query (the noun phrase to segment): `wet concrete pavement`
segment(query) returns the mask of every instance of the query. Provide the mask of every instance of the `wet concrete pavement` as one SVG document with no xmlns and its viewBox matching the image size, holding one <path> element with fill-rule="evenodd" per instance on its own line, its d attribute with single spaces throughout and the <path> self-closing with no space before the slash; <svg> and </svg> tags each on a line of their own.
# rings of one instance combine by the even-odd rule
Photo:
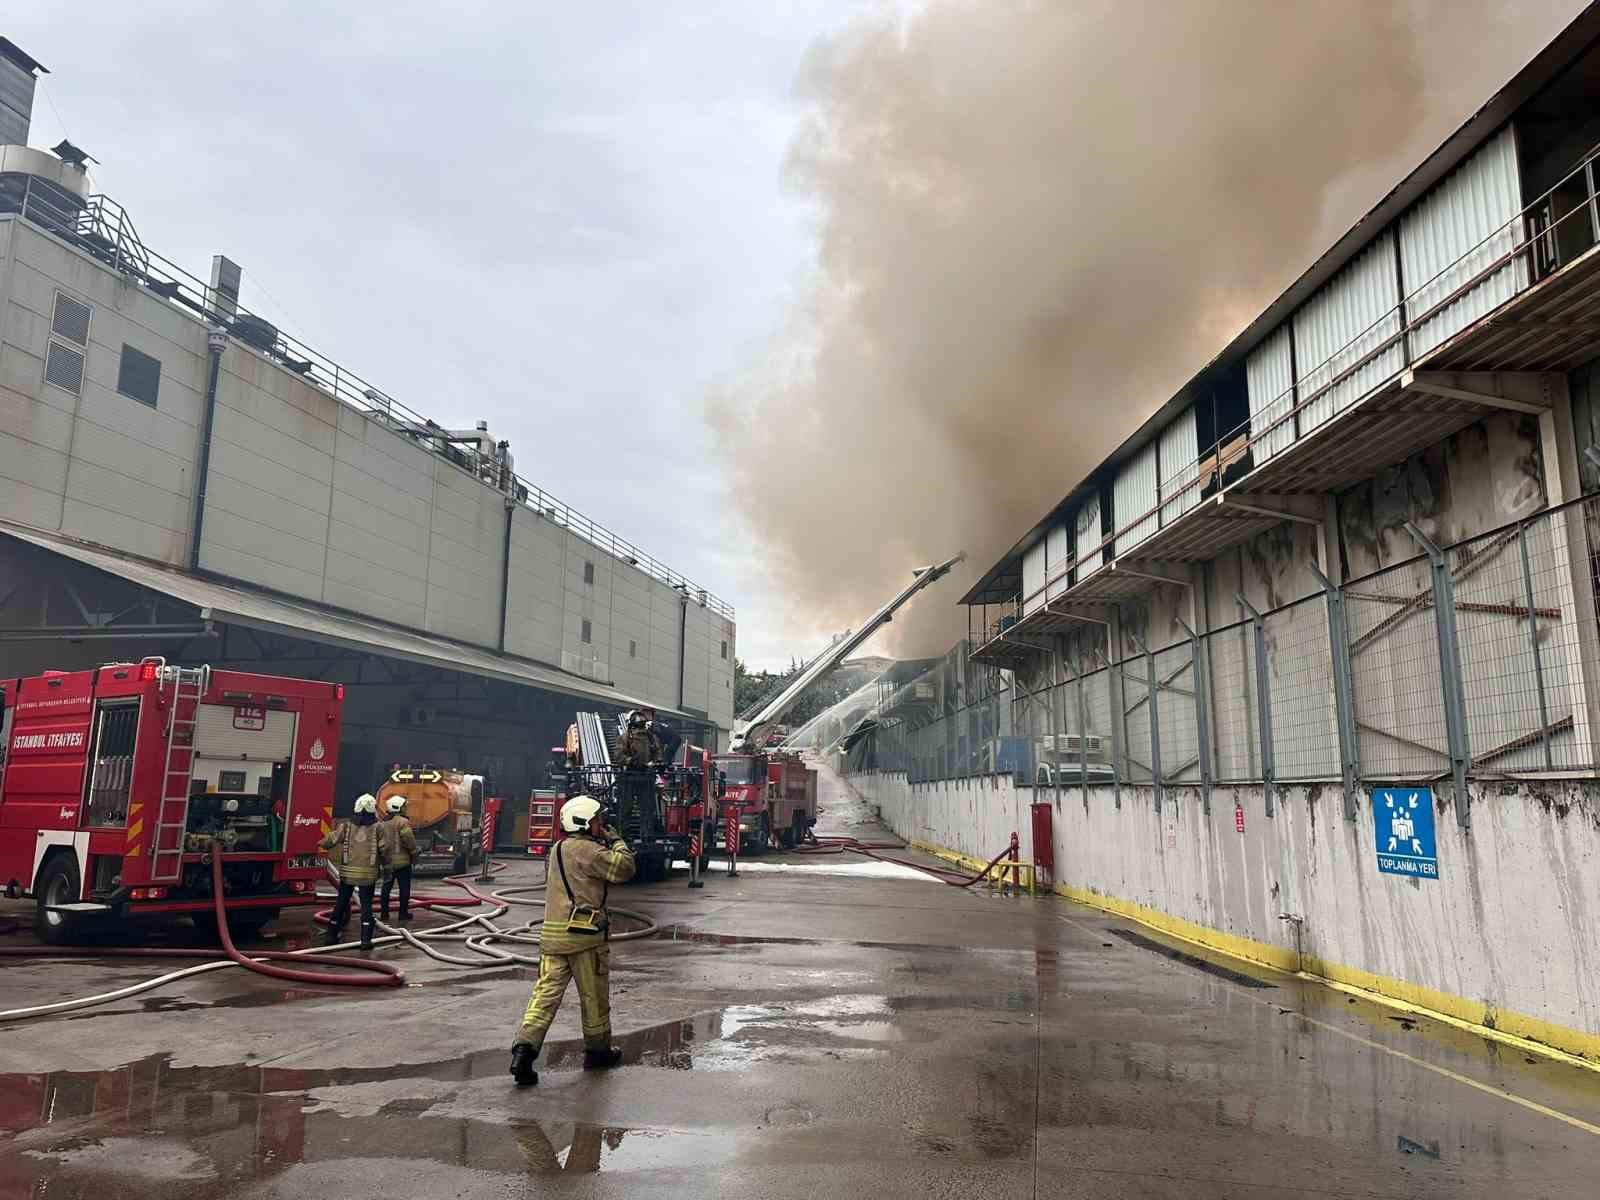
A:
<svg viewBox="0 0 1600 1200">
<path fill-rule="evenodd" d="M 399 949 L 411 987 L 370 992 L 291 989 L 231 969 L 63 1019 L 0 1026 L 0 1197 L 207 1197 L 518 1196 L 881 1197 L 987 1194 L 1059 1197 L 1568 1197 L 1594 1195 L 1600 1163 L 1600 1077 L 1285 977 L 1238 966 L 1065 901 L 990 897 L 915 878 L 830 873 L 858 859 L 783 857 L 732 881 L 714 870 L 703 891 L 688 891 L 681 871 L 667 883 L 623 890 L 621 902 L 654 914 L 662 935 L 613 949 L 613 1012 L 626 1066 L 607 1076 L 580 1071 L 576 997 L 568 994 L 534 1090 L 509 1086 L 505 1048 L 532 981 L 526 969 L 459 972 Z M 0 966 L 0 1009 L 103 989 L 155 973 L 147 963 L 38 961 Z M 825 825 L 864 819 L 824 780 Z M 508 875 L 537 879 L 540 868 L 520 863 Z"/>
</svg>

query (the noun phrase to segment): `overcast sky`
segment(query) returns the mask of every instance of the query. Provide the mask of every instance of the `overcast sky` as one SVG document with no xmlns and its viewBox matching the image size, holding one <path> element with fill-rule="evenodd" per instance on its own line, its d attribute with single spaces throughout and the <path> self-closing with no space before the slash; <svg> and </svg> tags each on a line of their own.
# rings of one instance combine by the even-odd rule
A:
<svg viewBox="0 0 1600 1200">
<path fill-rule="evenodd" d="M 775 627 L 757 559 L 741 541 L 702 415 L 703 398 L 769 337 L 801 289 L 814 252 L 805 200 L 784 186 L 783 162 L 801 112 L 793 85 L 806 49 L 862 6 L 841 0 L 516 5 L 456 3 L 201 5 L 145 1 L 13 8 L 0 31 L 49 68 L 35 103 L 32 145 L 50 147 L 64 134 L 101 161 L 92 182 L 126 206 L 147 245 L 204 278 L 217 251 L 243 265 L 245 304 L 423 414 L 452 427 L 484 418 L 511 444 L 519 473 L 737 606 L 741 656 L 772 663 L 809 650 Z"/>
</svg>

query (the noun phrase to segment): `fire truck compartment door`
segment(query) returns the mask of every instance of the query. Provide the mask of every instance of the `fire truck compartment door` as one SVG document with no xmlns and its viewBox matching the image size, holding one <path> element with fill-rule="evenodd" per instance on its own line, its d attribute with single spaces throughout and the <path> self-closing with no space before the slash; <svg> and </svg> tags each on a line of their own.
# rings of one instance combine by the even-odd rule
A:
<svg viewBox="0 0 1600 1200">
<path fill-rule="evenodd" d="M 201 706 L 195 731 L 195 764 L 192 778 L 197 782 L 205 780 L 206 790 L 257 793 L 263 778 L 270 780 L 273 763 L 292 761 L 296 721 L 296 714 L 281 710 L 206 704 Z"/>
</svg>

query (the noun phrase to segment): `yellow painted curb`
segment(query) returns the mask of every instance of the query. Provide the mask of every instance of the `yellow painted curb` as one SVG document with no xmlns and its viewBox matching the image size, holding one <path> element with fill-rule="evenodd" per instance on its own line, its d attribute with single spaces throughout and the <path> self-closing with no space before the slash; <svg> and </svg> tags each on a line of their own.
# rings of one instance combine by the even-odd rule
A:
<svg viewBox="0 0 1600 1200">
<path fill-rule="evenodd" d="M 1316 983 L 1392 1008 L 1432 1019 L 1488 1039 L 1600 1074 L 1600 1036 L 1388 977 L 1219 931 L 1144 906 L 1060 883 L 1054 890 L 1063 897 L 1137 922 L 1172 937 L 1232 957 Z"/>
<path fill-rule="evenodd" d="M 1139 904 L 1067 884 L 1056 884 L 1053 890 L 1062 897 L 1136 922 L 1174 938 L 1259 966 L 1294 976 L 1404 1012 L 1423 1016 L 1521 1050 L 1600 1074 L 1600 1036 L 1393 978 L 1384 976 L 1207 927 Z M 976 872 L 988 864 L 934 844 L 912 840 L 912 847 Z"/>
</svg>

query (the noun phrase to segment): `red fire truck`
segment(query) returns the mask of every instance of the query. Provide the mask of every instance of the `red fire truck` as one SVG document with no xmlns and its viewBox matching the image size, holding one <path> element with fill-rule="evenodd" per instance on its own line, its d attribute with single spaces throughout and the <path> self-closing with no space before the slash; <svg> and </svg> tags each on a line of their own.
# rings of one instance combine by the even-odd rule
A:
<svg viewBox="0 0 1600 1200">
<path fill-rule="evenodd" d="M 623 773 L 608 765 L 593 767 L 563 762 L 551 771 L 565 782 L 561 789 L 534 789 L 529 800 L 528 855 L 547 860 L 555 844 L 566 836 L 559 824 L 560 807 L 571 797 L 585 792 L 598 798 L 617 828 L 631 844 L 639 865 L 637 877 L 642 883 L 664 879 L 674 861 L 690 858 L 707 814 L 711 825 L 717 820 L 714 783 L 708 786 L 704 770 L 705 750 L 684 742 L 679 747 L 671 764 L 647 776 L 640 772 L 646 795 L 624 795 Z M 709 842 L 700 846 L 701 868 L 705 868 L 710 850 Z"/>
<path fill-rule="evenodd" d="M 816 821 L 816 772 L 806 766 L 798 754 L 777 749 L 716 755 L 712 761 L 725 780 L 728 800 L 738 799 L 741 852 L 759 854 L 771 845 L 775 833 L 782 847 L 794 847 Z"/>
<path fill-rule="evenodd" d="M 332 821 L 344 686 L 200 667 L 184 669 L 152 657 L 139 662 L 0 681 L 0 884 L 11 897 L 30 893 L 36 900 L 38 934 L 56 944 L 106 923 L 150 915 L 191 914 L 203 926 L 213 909 L 209 854 L 220 843 L 229 927 L 245 934 L 259 929 L 285 907 L 312 904 L 323 869 L 316 845 Z"/>
</svg>

